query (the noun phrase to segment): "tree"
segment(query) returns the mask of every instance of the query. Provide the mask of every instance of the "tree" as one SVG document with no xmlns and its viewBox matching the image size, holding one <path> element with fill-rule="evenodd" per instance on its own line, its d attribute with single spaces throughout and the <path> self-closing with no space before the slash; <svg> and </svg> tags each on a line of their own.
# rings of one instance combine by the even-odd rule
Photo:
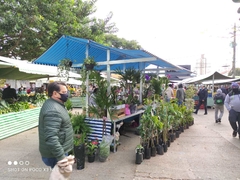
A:
<svg viewBox="0 0 240 180">
<path fill-rule="evenodd" d="M 115 35 L 111 34 L 106 34 L 105 38 L 105 42 L 107 46 L 123 49 L 140 49 L 141 47 L 138 43 L 137 41 L 133 40 L 129 41 L 123 38 L 119 38 Z"/>
<path fill-rule="evenodd" d="M 112 33 L 118 31 L 114 23 L 109 23 L 113 14 L 111 12 L 105 20 L 104 20 L 91 17 L 96 10 L 94 5 L 97 0 L 90 0 L 86 1 L 82 0 L 40 0 L 42 1 L 30 0 L 19 1 L 13 0 L 2 0 L 0 3 L 0 47 L 0 55 L 2 56 L 32 60 L 38 57 L 63 35 L 69 35 L 93 40 L 99 43 L 103 43 L 105 39 L 104 38 L 104 33 Z"/>
</svg>

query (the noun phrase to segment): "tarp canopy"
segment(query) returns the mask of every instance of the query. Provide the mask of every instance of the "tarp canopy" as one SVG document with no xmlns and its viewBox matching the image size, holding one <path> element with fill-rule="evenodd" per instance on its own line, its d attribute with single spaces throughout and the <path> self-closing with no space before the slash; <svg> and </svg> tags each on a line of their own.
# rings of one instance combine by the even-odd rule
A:
<svg viewBox="0 0 240 180">
<path fill-rule="evenodd" d="M 111 70 L 133 68 L 141 70 L 146 68 L 148 65 L 153 64 L 160 67 L 164 69 L 169 69 L 184 70 L 184 68 L 174 65 L 144 50 L 130 50 L 113 48 L 102 45 L 90 40 L 68 36 L 63 35 L 60 39 L 51 46 L 48 50 L 43 53 L 40 57 L 33 61 L 33 63 L 39 64 L 52 65 L 57 66 L 62 59 L 70 59 L 73 63 L 73 67 L 81 67 L 85 58 L 86 58 L 86 52 L 90 57 L 94 57 L 94 60 L 100 65 L 96 67 L 96 70 L 103 71 L 107 70 L 106 64 L 103 65 L 102 63 L 107 61 L 107 51 L 110 50 L 110 61 L 115 61 L 111 65 Z M 132 60 L 130 61 L 124 61 L 122 60 Z M 144 63 L 141 66 L 140 62 Z"/>
<path fill-rule="evenodd" d="M 212 80 L 214 82 L 216 80 L 232 79 L 233 78 L 220 74 L 219 72 L 215 71 L 215 72 L 204 75 L 198 76 L 196 77 L 183 80 L 182 83 L 188 84 L 195 83 L 201 83 L 205 81 Z"/>
<path fill-rule="evenodd" d="M 238 79 L 227 79 L 221 80 L 223 79 L 219 80 L 215 80 L 214 83 L 215 84 L 221 84 L 219 85 L 223 84 L 221 85 L 227 84 L 231 84 L 233 82 L 239 82 L 240 81 L 239 77 Z M 212 84 L 212 81 L 208 80 L 210 81 L 204 81 L 203 84 Z"/>
<path fill-rule="evenodd" d="M 58 76 L 57 66 L 48 66 L 44 65 L 32 64 L 31 62 L 20 60 L 13 59 L 1 56 L 0 57 L 0 78 L 5 79 L 25 80 L 33 80 L 41 78 L 50 77 L 54 77 Z M 69 73 L 69 77 L 78 78 L 80 78 L 80 75 L 76 73 L 70 72 Z"/>
</svg>

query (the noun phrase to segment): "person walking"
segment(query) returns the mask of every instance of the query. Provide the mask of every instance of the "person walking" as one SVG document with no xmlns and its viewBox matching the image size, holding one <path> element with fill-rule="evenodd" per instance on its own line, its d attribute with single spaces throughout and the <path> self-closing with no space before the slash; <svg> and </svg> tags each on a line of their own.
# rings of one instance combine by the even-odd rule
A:
<svg viewBox="0 0 240 180">
<path fill-rule="evenodd" d="M 208 92 L 207 88 L 204 87 L 206 86 L 201 85 L 197 95 L 198 95 L 199 99 L 199 100 L 198 104 L 194 113 L 197 114 L 199 109 L 202 104 L 204 105 L 205 111 L 204 115 L 207 115 L 207 102 Z"/>
<path fill-rule="evenodd" d="M 225 95 L 220 88 L 219 90 L 218 88 L 216 95 L 214 96 L 215 112 L 215 122 L 218 123 L 218 122 L 220 123 L 224 113 L 224 105 Z M 219 117 L 218 114 L 219 110 L 220 112 Z"/>
<path fill-rule="evenodd" d="M 176 94 L 176 97 L 178 101 L 178 104 L 179 106 L 182 105 L 185 99 L 185 92 L 183 88 L 183 85 L 181 84 L 179 84 L 178 87 Z"/>
<path fill-rule="evenodd" d="M 166 102 L 170 102 L 171 98 L 173 97 L 173 93 L 172 84 L 169 84 L 169 87 L 165 90 L 164 94 L 165 96 L 165 100 Z"/>
<path fill-rule="evenodd" d="M 225 99 L 224 104 L 226 108 L 229 112 L 229 114 L 228 118 L 231 126 L 233 130 L 232 136 L 235 137 L 236 137 L 238 132 L 239 136 L 240 139 L 240 128 L 239 130 L 240 122 L 240 94 L 239 85 L 237 83 L 233 82 L 231 86 L 232 90 L 228 93 Z M 238 122 L 238 126 L 237 124 Z"/>
<path fill-rule="evenodd" d="M 62 82 L 53 82 L 48 85 L 48 95 L 50 98 L 46 100 L 41 109 L 39 117 L 39 123 L 38 127 L 39 135 L 39 150 L 42 157 L 42 161 L 48 166 L 52 168 L 58 163 L 58 164 L 67 160 L 67 156 L 69 151 L 73 150 L 73 130 L 69 115 L 64 105 L 68 98 L 68 92 L 66 84 Z"/>
</svg>

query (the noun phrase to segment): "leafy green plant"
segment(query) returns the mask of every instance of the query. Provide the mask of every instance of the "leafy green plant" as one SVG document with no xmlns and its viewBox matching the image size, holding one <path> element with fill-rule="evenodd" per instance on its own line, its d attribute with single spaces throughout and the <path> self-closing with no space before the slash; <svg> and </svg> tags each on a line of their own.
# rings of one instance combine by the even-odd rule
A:
<svg viewBox="0 0 240 180">
<path fill-rule="evenodd" d="M 112 98 L 112 92 L 108 93 L 108 87 L 110 86 L 109 82 L 102 77 L 101 77 L 99 73 L 95 73 L 95 83 L 97 87 L 99 87 L 97 91 L 94 95 L 93 99 L 94 99 L 96 105 L 95 106 L 89 105 L 89 113 L 95 114 L 94 115 L 98 118 L 102 118 L 107 116 L 107 112 L 109 112 L 110 118 L 111 120 L 113 117 L 114 112 L 112 111 L 112 107 L 114 104 L 114 102 Z"/>
<path fill-rule="evenodd" d="M 84 59 L 84 64 L 83 62 L 84 66 L 86 64 L 91 64 L 95 66 L 96 64 L 97 66 L 97 64 L 94 59 L 94 57 L 89 57 L 91 56 L 88 57 Z"/>
<path fill-rule="evenodd" d="M 90 155 L 95 155 L 96 152 L 98 147 L 96 143 L 93 141 L 91 141 L 87 143 L 87 154 Z"/>
<path fill-rule="evenodd" d="M 74 134 L 75 134 L 74 139 L 74 145 L 77 146 L 82 143 L 85 143 L 87 135 L 88 134 L 91 132 L 91 129 L 89 125 L 85 122 L 85 118 L 86 116 L 82 114 L 73 114 L 71 118 L 72 125 Z"/>
<path fill-rule="evenodd" d="M 73 107 L 71 100 L 69 99 L 64 103 L 66 108 L 69 112 L 70 109 L 71 111 Z"/>
<path fill-rule="evenodd" d="M 60 61 L 57 67 L 58 72 L 58 76 L 61 77 L 66 78 L 68 81 L 70 69 L 72 65 L 73 62 L 71 60 L 67 58 L 64 59 L 60 60 Z"/>
</svg>

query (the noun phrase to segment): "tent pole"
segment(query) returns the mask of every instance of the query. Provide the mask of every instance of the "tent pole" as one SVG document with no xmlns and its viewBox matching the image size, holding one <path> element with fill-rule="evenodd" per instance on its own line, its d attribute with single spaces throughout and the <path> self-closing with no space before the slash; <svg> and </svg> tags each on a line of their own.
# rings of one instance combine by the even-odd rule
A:
<svg viewBox="0 0 240 180">
<path fill-rule="evenodd" d="M 142 105 L 142 93 L 143 87 L 142 82 L 143 84 L 142 79 L 143 79 L 142 76 L 144 75 L 143 70 L 143 64 L 141 61 L 140 66 L 141 73 L 140 78 L 140 88 L 139 92 L 140 90 L 139 95 L 139 100 Z"/>
<path fill-rule="evenodd" d="M 87 71 L 86 84 L 86 117 L 89 117 L 88 109 L 89 99 L 89 93 L 88 95 L 89 91 L 89 71 Z M 88 58 L 89 54 L 89 40 L 88 43 L 86 46 L 86 58 Z"/>
<path fill-rule="evenodd" d="M 213 73 L 212 86 L 212 96 L 214 92 L 214 78 L 215 78 Z"/>
<path fill-rule="evenodd" d="M 109 64 L 110 60 L 110 49 L 108 49 L 107 52 L 107 80 L 109 84 L 107 91 L 107 94 L 110 94 L 111 90 L 110 79 L 110 62 Z M 110 115 L 108 111 L 107 112 L 107 118 L 110 119 Z"/>
</svg>

